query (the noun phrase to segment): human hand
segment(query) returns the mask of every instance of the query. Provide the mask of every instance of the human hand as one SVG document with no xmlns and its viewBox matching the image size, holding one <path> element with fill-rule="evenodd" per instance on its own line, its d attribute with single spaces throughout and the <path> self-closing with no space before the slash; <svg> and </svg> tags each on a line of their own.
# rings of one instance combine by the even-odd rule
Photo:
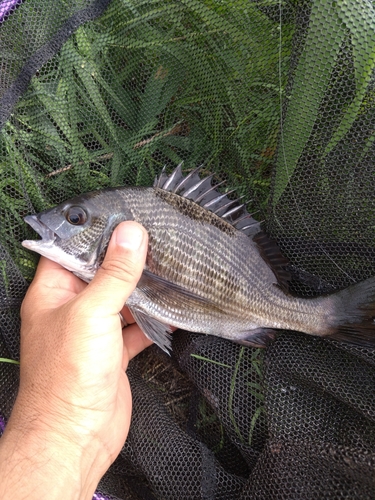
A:
<svg viewBox="0 0 375 500">
<path fill-rule="evenodd" d="M 146 257 L 148 239 L 146 231 L 135 222 L 126 222 L 119 225 L 112 236 L 104 262 L 91 283 L 87 285 L 61 266 L 42 257 L 35 276 L 22 305 L 20 388 L 12 414 L 1 442 L 0 451 L 0 496 L 6 498 L 7 486 L 12 486 L 12 498 L 36 498 L 46 490 L 35 488 L 32 495 L 25 489 L 24 496 L 15 496 L 16 486 L 11 484 L 13 474 L 5 474 L 4 464 L 11 463 L 24 471 L 18 482 L 17 488 L 30 467 L 40 467 L 39 486 L 47 480 L 55 486 L 56 492 L 48 490 L 48 498 L 60 498 L 62 486 L 67 499 L 66 483 L 68 478 L 74 490 L 73 498 L 91 498 L 99 480 L 121 450 L 129 429 L 131 414 L 131 393 L 126 371 L 129 360 L 151 343 L 143 334 L 123 305 L 134 289 L 141 275 Z M 60 479 L 51 481 L 42 465 L 47 463 Z M 121 331 L 120 310 L 130 326 Z M 37 464 L 30 464 L 30 453 Z"/>
</svg>

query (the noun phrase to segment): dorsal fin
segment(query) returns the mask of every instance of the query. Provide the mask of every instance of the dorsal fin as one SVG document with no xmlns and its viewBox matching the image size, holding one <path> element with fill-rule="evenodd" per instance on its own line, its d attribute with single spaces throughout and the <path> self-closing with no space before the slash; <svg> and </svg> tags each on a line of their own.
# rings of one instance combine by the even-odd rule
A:
<svg viewBox="0 0 375 500">
<path fill-rule="evenodd" d="M 180 183 L 183 178 L 182 171 L 182 162 L 181 162 L 167 179 L 162 187 L 165 190 L 175 193 L 175 189 Z"/>
<path fill-rule="evenodd" d="M 253 218 L 246 210 L 246 204 L 240 202 L 242 197 L 232 200 L 227 196 L 233 192 L 221 193 L 217 188 L 224 183 L 224 181 L 212 186 L 212 180 L 214 173 L 202 179 L 198 176 L 202 166 L 196 168 L 184 177 L 182 171 L 182 163 L 180 163 L 169 177 L 165 172 L 165 166 L 159 177 L 155 178 L 154 187 L 175 193 L 180 196 L 190 199 L 204 208 L 214 213 L 248 236 L 252 236 L 256 234 L 260 231 L 260 223 Z"/>
<path fill-rule="evenodd" d="M 159 188 L 164 185 L 165 181 L 167 180 L 168 176 L 166 173 L 166 167 L 164 166 L 159 177 L 156 176 L 154 182 L 153 186 L 154 188 L 158 187 Z"/>
<path fill-rule="evenodd" d="M 289 293 L 289 283 L 291 279 L 291 274 L 286 269 L 289 264 L 289 260 L 283 256 L 275 240 L 269 237 L 264 231 L 261 231 L 253 237 L 253 241 L 257 244 L 260 254 L 264 260 L 274 273 L 279 286 L 284 292 Z"/>
</svg>

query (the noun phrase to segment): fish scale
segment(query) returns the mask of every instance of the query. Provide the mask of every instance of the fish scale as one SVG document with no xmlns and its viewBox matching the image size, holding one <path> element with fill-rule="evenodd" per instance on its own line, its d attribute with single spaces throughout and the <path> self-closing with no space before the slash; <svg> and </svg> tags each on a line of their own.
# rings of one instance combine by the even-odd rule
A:
<svg viewBox="0 0 375 500">
<path fill-rule="evenodd" d="M 288 309 L 292 312 L 290 301 L 273 289 L 275 281 L 273 273 L 258 257 L 255 253 L 250 255 L 253 259 L 249 258 L 249 241 L 240 242 L 237 237 L 229 245 L 227 238 L 220 243 L 220 234 L 206 234 L 215 233 L 211 227 L 202 227 L 202 231 L 198 230 L 193 242 L 186 239 L 182 225 L 179 239 L 171 245 L 158 246 L 162 250 L 163 258 L 167 253 L 173 261 L 174 255 L 174 247 L 184 248 L 189 260 L 176 262 L 176 266 L 167 266 L 161 269 L 157 265 L 153 268 L 156 274 L 161 274 L 168 280 L 175 282 L 171 270 L 177 271 L 178 279 L 177 283 L 189 289 L 196 291 L 202 296 L 215 302 L 226 314 L 232 318 L 231 325 L 237 335 L 240 328 L 246 330 L 246 325 L 255 324 L 263 318 L 263 326 L 267 317 L 271 317 L 270 312 L 270 307 L 282 307 L 283 301 L 288 303 Z M 197 247 L 199 253 L 205 256 L 205 262 L 198 262 L 203 270 L 197 274 Z M 277 293 L 267 294 L 265 283 L 268 279 L 272 286 L 271 291 Z M 153 256 L 158 253 L 151 242 L 151 252 Z M 221 326 L 225 328 L 224 334 L 229 334 L 227 322 Z M 310 310 L 316 310 L 315 304 L 306 304 Z M 160 235 L 159 241 L 165 241 L 165 235 Z M 283 326 L 281 317 L 276 326 Z M 286 322 L 291 323 L 292 319 L 289 314 Z M 268 326 L 275 327 L 276 323 L 272 321 Z M 221 279 L 215 277 L 209 278 L 213 273 Z M 188 276 L 190 281 L 184 280 L 184 276 Z M 203 251 L 199 251 L 201 241 Z M 147 228 L 153 234 L 152 228 Z M 211 240 L 216 242 L 214 247 Z"/>
<path fill-rule="evenodd" d="M 229 296 L 230 290 L 241 290 L 241 280 L 244 286 L 248 281 L 247 273 L 241 271 L 243 260 L 237 244 L 237 237 L 233 243 L 233 251 L 228 245 L 228 241 L 225 235 L 211 226 L 196 226 L 194 237 L 186 234 L 185 228 L 189 221 L 180 220 L 182 215 L 174 213 L 174 209 L 169 209 L 166 217 L 169 221 L 169 227 L 154 226 L 152 222 L 144 221 L 141 215 L 136 219 L 143 222 L 150 235 L 150 252 L 152 263 L 149 270 L 163 276 L 167 279 L 176 282 L 172 276 L 177 273 L 178 277 L 177 284 L 198 290 L 208 299 L 217 299 L 223 306 L 230 304 Z M 175 248 L 185 255 L 185 259 L 179 259 Z M 214 274 L 218 277 L 213 282 L 209 277 Z M 222 297 L 218 292 L 218 288 L 223 290 Z M 171 242 L 165 243 L 171 235 L 172 234 Z M 237 310 L 239 305 L 237 296 L 236 306 Z M 156 205 L 153 209 L 157 209 Z"/>
<path fill-rule="evenodd" d="M 247 213 L 245 205 L 228 197 L 228 193 L 220 193 L 212 182 L 213 175 L 201 180 L 197 169 L 184 178 L 180 164 L 169 177 L 164 170 L 151 188 L 136 187 L 112 188 L 82 195 L 35 216 L 29 216 L 24 219 L 42 236 L 42 240 L 22 242 L 24 246 L 58 262 L 86 281 L 90 281 L 101 264 L 112 232 L 122 220 L 135 220 L 142 224 L 150 234 L 146 266 L 137 287 L 126 303 L 145 334 L 166 351 L 170 348 L 170 325 L 192 331 L 215 335 L 247 345 L 264 346 L 275 336 L 275 329 L 295 330 L 315 335 L 326 336 L 358 345 L 373 346 L 375 342 L 374 324 L 375 306 L 375 277 L 329 296 L 308 299 L 291 296 L 286 290 L 289 275 L 285 267 L 287 263 L 274 242 L 262 232 L 259 224 Z"/>
</svg>

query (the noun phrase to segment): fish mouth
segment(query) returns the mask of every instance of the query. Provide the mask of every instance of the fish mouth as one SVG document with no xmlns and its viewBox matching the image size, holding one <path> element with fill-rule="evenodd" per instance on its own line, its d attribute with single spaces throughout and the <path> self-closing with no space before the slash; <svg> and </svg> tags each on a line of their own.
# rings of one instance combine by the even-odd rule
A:
<svg viewBox="0 0 375 500">
<path fill-rule="evenodd" d="M 75 274 L 84 281 L 88 282 L 94 277 L 97 267 L 94 265 L 89 265 L 78 256 L 70 254 L 60 247 L 61 238 L 35 215 L 29 215 L 24 218 L 25 222 L 31 226 L 42 238 L 38 240 L 26 240 L 22 242 L 22 246 L 43 256 L 55 262 Z"/>
<path fill-rule="evenodd" d="M 42 240 L 26 240 L 22 242 L 23 246 L 30 249 L 34 249 L 41 245 L 48 245 L 46 244 L 52 245 L 56 239 L 56 235 L 51 229 L 38 219 L 36 215 L 29 215 L 24 218 L 24 221 L 28 224 L 41 236 Z"/>
</svg>

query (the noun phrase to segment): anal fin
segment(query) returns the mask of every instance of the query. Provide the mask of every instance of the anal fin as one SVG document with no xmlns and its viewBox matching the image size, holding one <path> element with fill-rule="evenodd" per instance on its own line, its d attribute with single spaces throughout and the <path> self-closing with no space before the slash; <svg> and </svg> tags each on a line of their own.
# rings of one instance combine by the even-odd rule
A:
<svg viewBox="0 0 375 500">
<path fill-rule="evenodd" d="M 241 332 L 241 336 L 237 339 L 233 339 L 234 342 L 245 346 L 250 347 L 265 348 L 274 340 L 276 335 L 278 331 L 274 329 L 262 328 L 258 328 L 245 332 Z"/>
</svg>

